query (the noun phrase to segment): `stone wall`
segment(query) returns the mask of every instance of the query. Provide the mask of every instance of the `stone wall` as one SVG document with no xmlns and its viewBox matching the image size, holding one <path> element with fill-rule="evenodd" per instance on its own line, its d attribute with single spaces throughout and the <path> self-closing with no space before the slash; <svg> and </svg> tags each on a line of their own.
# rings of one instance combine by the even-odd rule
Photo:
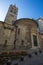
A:
<svg viewBox="0 0 43 65">
<path fill-rule="evenodd" d="M 31 34 L 35 34 L 37 37 L 37 31 L 38 33 L 37 28 L 37 26 L 35 22 L 33 20 L 29 20 L 24 19 L 17 21 L 15 25 L 16 25 L 17 29 L 16 38 L 16 45 L 20 46 L 20 49 L 22 47 L 26 49 L 28 48 L 32 48 L 32 43 Z M 33 29 L 33 30 L 32 31 L 32 29 Z"/>
<path fill-rule="evenodd" d="M 4 23 L 0 22 L 0 47 L 3 47 L 3 49 L 7 48 L 5 49 L 11 49 L 12 48 L 13 50 L 14 46 L 15 34 L 15 27 L 13 26 L 11 26 L 3 22 Z"/>
<path fill-rule="evenodd" d="M 4 23 L 0 22 L 0 45 L 3 45 L 4 43 L 4 31 L 3 24 Z"/>
<path fill-rule="evenodd" d="M 20 19 L 22 20 L 18 20 L 14 23 L 16 24 L 11 25 L 7 23 L 4 23 L 4 25 L 2 24 L 0 24 L 0 32 L 1 30 L 0 37 L 0 41 L 1 39 L 0 44 L 3 44 L 4 47 L 2 48 L 7 49 L 26 49 L 35 48 L 39 47 L 40 45 L 39 41 L 40 43 L 39 38 L 38 31 L 38 27 L 35 21 L 30 19 Z M 37 37 L 38 46 L 36 47 L 34 45 L 33 39 L 33 35 L 36 35 Z"/>
<path fill-rule="evenodd" d="M 42 48 L 43 50 L 43 34 L 39 33 L 39 40 L 40 48 Z"/>
</svg>

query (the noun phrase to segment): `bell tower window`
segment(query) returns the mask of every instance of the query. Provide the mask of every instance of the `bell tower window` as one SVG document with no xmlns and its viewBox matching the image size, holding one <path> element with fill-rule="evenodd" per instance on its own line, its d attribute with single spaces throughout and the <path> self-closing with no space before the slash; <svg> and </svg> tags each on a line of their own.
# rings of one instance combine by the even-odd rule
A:
<svg viewBox="0 0 43 65">
<path fill-rule="evenodd" d="M 12 10 L 9 11 L 12 12 Z"/>
</svg>

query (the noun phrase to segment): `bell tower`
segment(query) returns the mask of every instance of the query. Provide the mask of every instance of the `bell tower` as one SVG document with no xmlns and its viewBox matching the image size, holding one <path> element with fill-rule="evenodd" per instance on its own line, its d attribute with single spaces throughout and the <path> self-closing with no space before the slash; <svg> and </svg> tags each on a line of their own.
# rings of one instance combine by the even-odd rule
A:
<svg viewBox="0 0 43 65">
<path fill-rule="evenodd" d="M 18 8 L 14 5 L 10 5 L 9 9 L 8 10 L 7 14 L 5 18 L 5 22 L 9 24 L 12 24 L 14 20 L 15 22 L 17 20 Z"/>
</svg>

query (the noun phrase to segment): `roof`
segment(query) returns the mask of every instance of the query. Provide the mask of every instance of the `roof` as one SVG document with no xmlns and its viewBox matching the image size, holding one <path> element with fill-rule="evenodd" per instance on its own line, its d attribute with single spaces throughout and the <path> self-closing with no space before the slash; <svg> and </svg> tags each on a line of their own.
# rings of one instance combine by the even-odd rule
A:
<svg viewBox="0 0 43 65">
<path fill-rule="evenodd" d="M 41 17 L 37 19 L 38 20 L 36 21 L 43 20 L 43 17 Z"/>
<path fill-rule="evenodd" d="M 34 21 L 37 25 L 38 26 L 37 20 L 32 19 L 28 18 L 23 18 L 19 19 L 13 22 L 13 25 L 17 23 L 18 21 L 23 20 L 30 20 Z"/>
</svg>

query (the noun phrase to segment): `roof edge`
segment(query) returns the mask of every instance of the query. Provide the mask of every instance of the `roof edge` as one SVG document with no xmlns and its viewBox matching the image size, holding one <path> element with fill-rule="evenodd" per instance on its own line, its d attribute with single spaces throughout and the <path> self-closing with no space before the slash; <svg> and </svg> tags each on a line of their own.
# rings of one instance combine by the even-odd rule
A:
<svg viewBox="0 0 43 65">
<path fill-rule="evenodd" d="M 16 22 L 24 19 L 27 20 L 25 19 L 30 20 L 36 21 L 34 22 L 38 25 L 36 26 L 39 26 L 37 22 L 37 20 L 35 20 L 32 18 L 19 18 L 21 19 L 17 19 L 13 24 L 13 25 L 17 23 Z"/>
</svg>

